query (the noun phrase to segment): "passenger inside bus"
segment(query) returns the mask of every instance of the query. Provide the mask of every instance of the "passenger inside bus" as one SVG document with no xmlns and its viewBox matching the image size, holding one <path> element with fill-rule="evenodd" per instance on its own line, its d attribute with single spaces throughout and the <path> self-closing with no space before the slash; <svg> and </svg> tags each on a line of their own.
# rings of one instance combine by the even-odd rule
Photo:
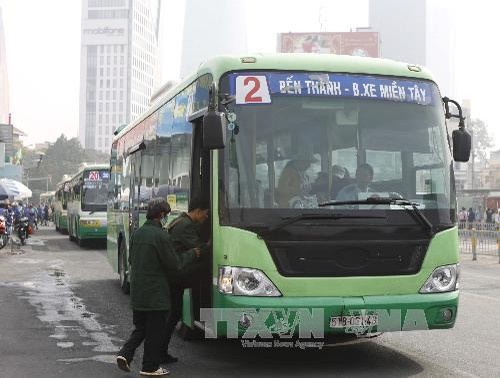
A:
<svg viewBox="0 0 500 378">
<path fill-rule="evenodd" d="M 332 165 L 332 180 L 331 195 L 330 199 L 335 199 L 340 191 L 345 187 L 353 183 L 354 180 L 351 178 L 347 169 L 339 165 Z"/>
<path fill-rule="evenodd" d="M 279 179 L 276 195 L 276 200 L 279 206 L 285 208 L 290 208 L 297 207 L 298 202 L 311 192 L 311 183 L 306 171 L 311 165 L 313 163 L 317 161 L 313 154 L 302 148 L 286 165 Z"/>
<path fill-rule="evenodd" d="M 331 173 L 332 173 L 331 186 L 329 184 L 329 177 L 328 172 L 323 171 L 319 172 L 316 181 L 312 184 L 312 188 L 311 192 L 316 195 L 318 203 L 325 202 L 336 198 L 339 192 L 345 187 L 353 183 L 354 180 L 350 178 L 349 173 L 347 169 L 339 165 L 336 164 L 332 166 Z"/>
<path fill-rule="evenodd" d="M 338 194 L 336 198 L 339 201 L 344 201 L 359 200 L 366 199 L 370 194 L 376 192 L 370 187 L 371 181 L 372 183 L 374 173 L 373 168 L 370 164 L 365 163 L 358 166 L 356 170 L 356 182 L 343 188 Z"/>
</svg>

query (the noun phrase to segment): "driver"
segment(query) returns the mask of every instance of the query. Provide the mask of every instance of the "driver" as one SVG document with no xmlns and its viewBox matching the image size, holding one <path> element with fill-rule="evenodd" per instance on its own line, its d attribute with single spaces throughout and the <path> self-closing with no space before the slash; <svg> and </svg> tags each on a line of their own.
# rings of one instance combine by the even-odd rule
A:
<svg viewBox="0 0 500 378">
<path fill-rule="evenodd" d="M 276 199 L 280 207 L 286 208 L 293 207 L 294 200 L 303 198 L 308 195 L 311 189 L 311 184 L 309 178 L 306 173 L 312 163 L 317 162 L 317 160 L 312 153 L 310 153 L 304 150 L 300 150 L 286 165 L 282 172 L 278 183 Z"/>
<path fill-rule="evenodd" d="M 374 190 L 369 186 L 373 179 L 374 174 L 373 167 L 366 163 L 365 163 L 358 166 L 356 170 L 356 182 L 352 184 L 341 189 L 336 198 L 337 201 L 348 201 L 359 200 L 364 199 L 368 197 L 368 193 L 374 193 Z"/>
</svg>

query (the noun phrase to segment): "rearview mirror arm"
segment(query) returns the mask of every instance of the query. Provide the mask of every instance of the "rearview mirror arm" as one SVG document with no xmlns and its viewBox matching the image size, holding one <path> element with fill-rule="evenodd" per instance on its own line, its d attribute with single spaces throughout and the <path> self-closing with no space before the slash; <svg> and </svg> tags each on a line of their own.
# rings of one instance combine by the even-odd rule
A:
<svg viewBox="0 0 500 378">
<path fill-rule="evenodd" d="M 458 102 L 447 97 L 443 97 L 442 99 L 444 103 L 445 107 L 445 115 L 446 119 L 454 118 L 458 118 L 459 120 L 459 126 L 458 124 L 459 129 L 464 129 L 465 127 L 465 119 L 463 115 L 462 107 L 461 106 Z M 456 106 L 459 112 L 459 114 L 458 115 L 454 114 L 451 113 L 449 109 L 449 104 L 450 102 Z"/>
</svg>

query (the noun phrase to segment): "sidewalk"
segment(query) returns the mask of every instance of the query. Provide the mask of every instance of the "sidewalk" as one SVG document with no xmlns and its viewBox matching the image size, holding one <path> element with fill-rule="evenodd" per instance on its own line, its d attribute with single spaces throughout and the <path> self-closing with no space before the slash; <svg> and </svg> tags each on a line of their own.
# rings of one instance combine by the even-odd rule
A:
<svg viewBox="0 0 500 378">
<path fill-rule="evenodd" d="M 460 261 L 462 265 L 469 266 L 478 266 L 478 265 L 486 267 L 494 267 L 499 266 L 499 272 L 498 274 L 500 278 L 500 268 L 499 257 L 497 254 L 496 248 L 491 254 L 489 253 L 487 254 L 482 251 L 477 251 L 477 260 L 473 261 L 471 251 L 465 251 L 461 250 L 460 257 Z"/>
</svg>

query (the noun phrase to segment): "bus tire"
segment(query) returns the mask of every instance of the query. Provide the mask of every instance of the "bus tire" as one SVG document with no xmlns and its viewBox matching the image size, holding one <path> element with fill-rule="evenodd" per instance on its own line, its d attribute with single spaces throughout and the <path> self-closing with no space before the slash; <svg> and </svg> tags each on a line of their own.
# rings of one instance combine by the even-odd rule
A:
<svg viewBox="0 0 500 378">
<path fill-rule="evenodd" d="M 119 264 L 120 286 L 123 293 L 127 295 L 130 294 L 130 283 L 128 279 L 128 275 L 126 271 L 126 259 L 125 242 L 121 241 L 119 248 Z"/>
<path fill-rule="evenodd" d="M 85 247 L 85 240 L 81 239 L 82 238 L 77 238 L 77 245 L 78 243 L 79 247 L 83 247 L 81 248 Z"/>
</svg>

